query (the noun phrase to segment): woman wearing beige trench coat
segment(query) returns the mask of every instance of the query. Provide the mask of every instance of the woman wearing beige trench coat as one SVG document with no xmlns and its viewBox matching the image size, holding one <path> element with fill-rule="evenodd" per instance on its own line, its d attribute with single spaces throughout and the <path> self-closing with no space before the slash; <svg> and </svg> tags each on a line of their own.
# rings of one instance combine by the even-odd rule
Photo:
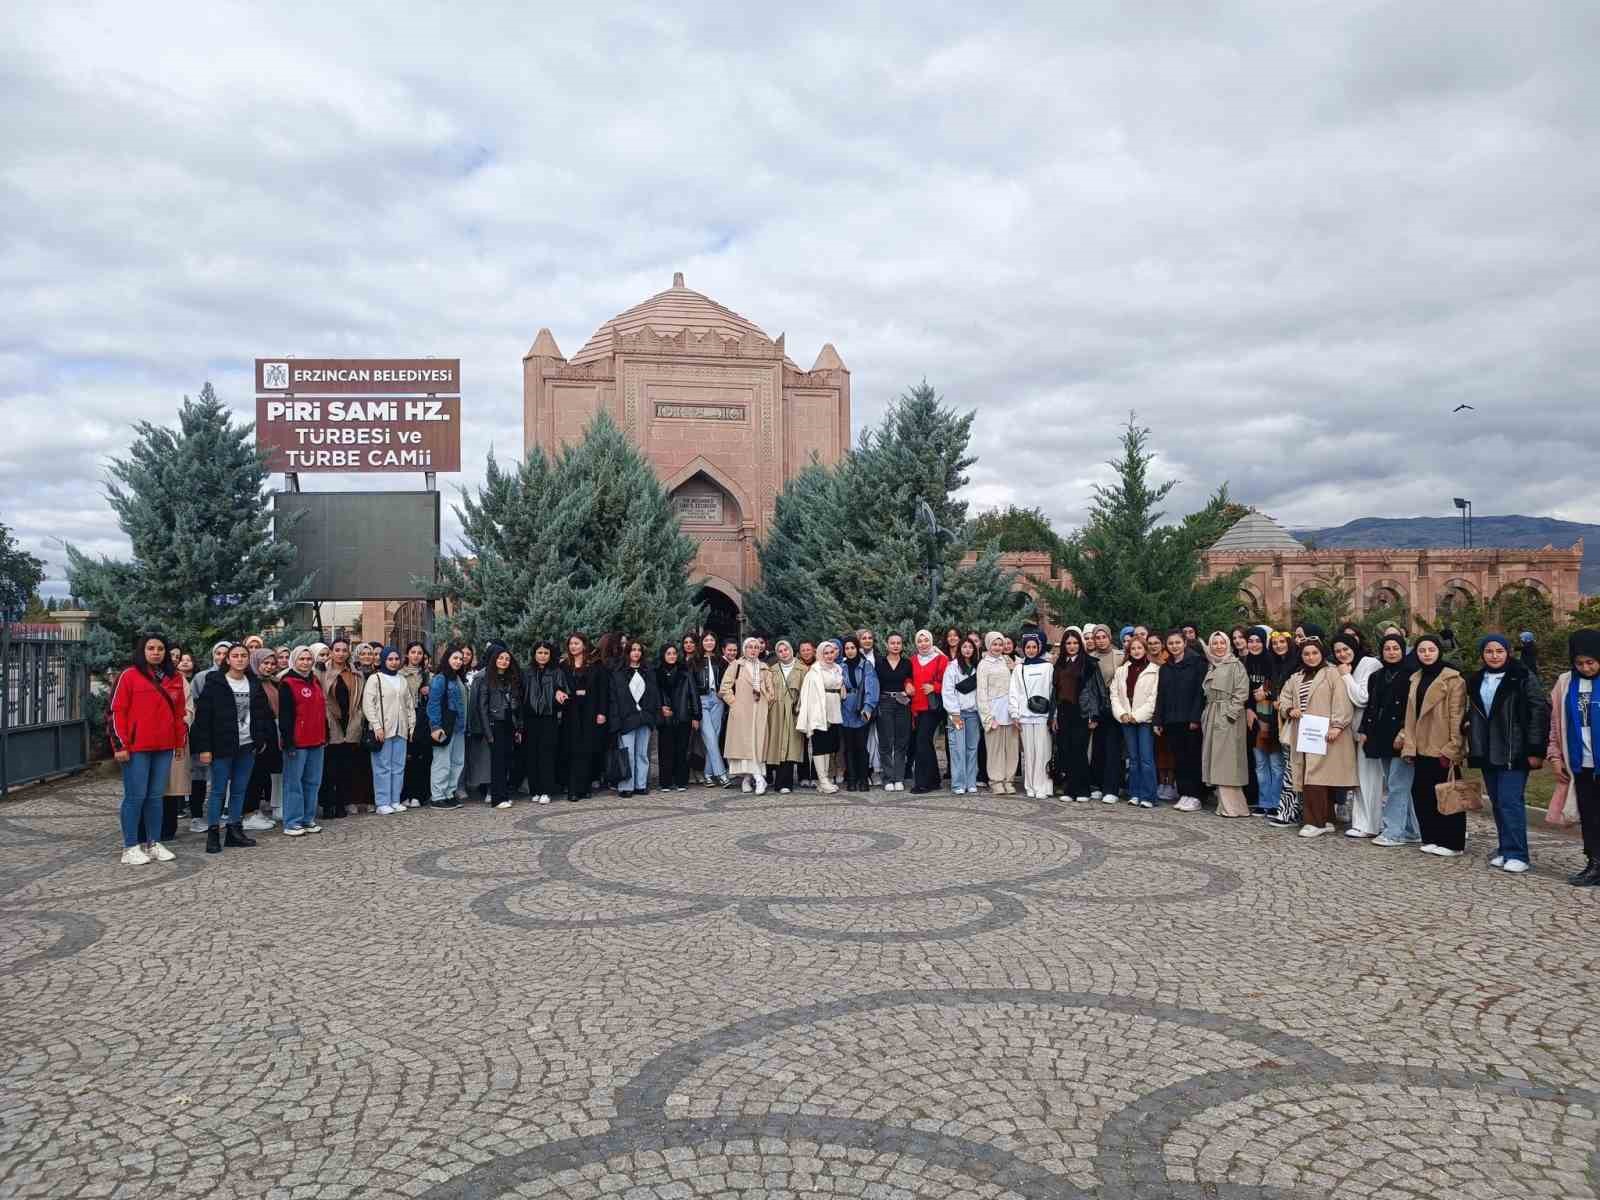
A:
<svg viewBox="0 0 1600 1200">
<path fill-rule="evenodd" d="M 1357 786 L 1356 742 L 1349 728 L 1355 713 L 1341 676 L 1328 663 L 1321 639 L 1309 638 L 1300 647 L 1301 668 L 1286 680 L 1278 699 L 1284 745 L 1296 747 L 1301 715 L 1325 716 L 1329 719 L 1327 754 L 1318 755 L 1292 750 L 1293 776 L 1304 794 L 1304 823 L 1299 832 L 1302 837 L 1315 837 L 1332 830 L 1333 792 Z"/>
<path fill-rule="evenodd" d="M 1220 631 L 1211 634 L 1207 642 L 1208 667 L 1203 683 L 1204 707 L 1201 721 L 1202 737 L 1202 780 L 1217 790 L 1218 815 L 1224 817 L 1246 817 L 1250 814 L 1242 791 L 1248 781 L 1247 748 L 1247 728 L 1244 715 L 1249 696 L 1248 673 L 1233 652 L 1228 634 Z"/>
<path fill-rule="evenodd" d="M 745 775 L 741 791 L 761 794 L 766 791 L 765 758 L 768 727 L 767 710 L 771 698 L 770 681 L 765 665 L 759 660 L 760 642 L 754 638 L 746 638 L 743 644 L 743 654 L 730 665 L 724 674 L 719 695 L 728 708 L 724 751 L 730 775 Z"/>
</svg>

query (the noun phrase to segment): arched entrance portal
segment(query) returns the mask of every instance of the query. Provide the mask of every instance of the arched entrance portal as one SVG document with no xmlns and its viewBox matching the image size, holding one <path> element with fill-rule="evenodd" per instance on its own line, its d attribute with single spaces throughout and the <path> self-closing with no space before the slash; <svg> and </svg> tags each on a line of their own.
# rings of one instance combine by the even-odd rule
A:
<svg viewBox="0 0 1600 1200">
<path fill-rule="evenodd" d="M 713 586 L 704 586 L 696 594 L 695 601 L 706 608 L 705 628 L 717 634 L 720 639 L 737 638 L 741 630 L 740 611 L 734 600 L 721 590 Z"/>
</svg>

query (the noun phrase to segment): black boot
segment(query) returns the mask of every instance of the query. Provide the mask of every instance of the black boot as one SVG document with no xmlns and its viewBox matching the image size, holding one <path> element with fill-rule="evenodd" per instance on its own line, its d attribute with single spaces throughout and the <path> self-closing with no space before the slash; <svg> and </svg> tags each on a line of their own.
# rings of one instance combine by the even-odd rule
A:
<svg viewBox="0 0 1600 1200">
<path fill-rule="evenodd" d="M 1600 858 L 1589 858 L 1585 868 L 1569 877 L 1567 882 L 1574 887 L 1600 887 Z"/>
<path fill-rule="evenodd" d="M 222 849 L 221 837 L 219 828 L 214 825 L 208 828 L 206 836 L 206 853 L 221 853 Z"/>
<path fill-rule="evenodd" d="M 231 824 L 226 827 L 224 845 L 231 847 L 252 847 L 257 844 L 256 840 L 244 832 L 241 825 Z"/>
</svg>

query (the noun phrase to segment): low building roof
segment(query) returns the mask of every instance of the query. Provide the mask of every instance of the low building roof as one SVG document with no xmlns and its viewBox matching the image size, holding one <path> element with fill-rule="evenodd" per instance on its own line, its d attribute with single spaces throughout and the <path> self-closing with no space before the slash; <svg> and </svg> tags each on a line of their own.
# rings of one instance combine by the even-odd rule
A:
<svg viewBox="0 0 1600 1200">
<path fill-rule="evenodd" d="M 1213 551 L 1259 551 L 1302 552 L 1307 547 L 1297 540 L 1280 524 L 1270 516 L 1252 508 L 1233 525 L 1209 548 Z"/>
</svg>

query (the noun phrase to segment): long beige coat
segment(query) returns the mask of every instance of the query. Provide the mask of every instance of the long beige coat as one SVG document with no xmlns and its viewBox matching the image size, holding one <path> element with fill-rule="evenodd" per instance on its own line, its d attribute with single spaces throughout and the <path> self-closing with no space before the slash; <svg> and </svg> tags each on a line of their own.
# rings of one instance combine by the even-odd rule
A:
<svg viewBox="0 0 1600 1200">
<path fill-rule="evenodd" d="M 786 686 L 781 666 L 775 662 L 767 668 L 768 690 L 772 700 L 767 706 L 766 721 L 767 727 L 765 761 L 773 764 L 805 761 L 805 738 L 796 728 L 796 716 L 801 689 L 809 668 L 796 659 L 793 663 Z"/>
<path fill-rule="evenodd" d="M 1202 780 L 1209 785 L 1223 787 L 1244 787 L 1248 782 L 1247 747 L 1247 728 L 1244 716 L 1249 690 L 1248 674 L 1239 660 L 1231 655 L 1223 661 L 1209 666 L 1203 684 L 1205 703 L 1202 718 Z"/>
<path fill-rule="evenodd" d="M 725 759 L 765 762 L 767 718 L 770 696 L 768 675 L 764 664 L 741 657 L 728 667 L 718 693 L 728 708 L 724 751 Z"/>
<path fill-rule="evenodd" d="M 1358 785 L 1356 740 L 1350 726 L 1355 712 L 1342 678 L 1334 667 L 1326 667 L 1317 673 L 1305 713 L 1329 717 L 1331 726 L 1343 729 L 1338 739 L 1330 742 L 1326 755 L 1308 755 L 1292 749 L 1293 780 L 1297 789 L 1307 786 L 1353 787 Z M 1283 744 L 1292 748 L 1296 740 L 1298 721 L 1290 719 L 1288 714 L 1297 702 L 1302 673 L 1297 671 L 1285 681 L 1278 702 Z"/>
</svg>

